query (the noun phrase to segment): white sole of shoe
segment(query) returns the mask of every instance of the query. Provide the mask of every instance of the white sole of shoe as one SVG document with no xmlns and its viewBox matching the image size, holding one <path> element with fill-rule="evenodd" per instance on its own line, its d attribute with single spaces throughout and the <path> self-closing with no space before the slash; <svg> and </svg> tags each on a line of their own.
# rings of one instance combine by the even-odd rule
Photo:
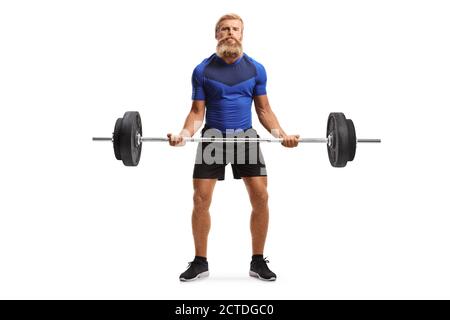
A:
<svg viewBox="0 0 450 320">
<path fill-rule="evenodd" d="M 260 277 L 260 275 L 258 273 L 251 271 L 250 270 L 249 274 L 251 277 L 255 277 L 261 280 L 266 281 L 275 281 L 276 279 L 276 277 L 273 277 L 269 279 L 267 279 Z"/>
<path fill-rule="evenodd" d="M 205 272 L 200 273 L 194 278 L 190 279 L 180 278 L 180 281 L 185 282 L 193 281 L 198 279 L 205 278 L 209 276 L 209 271 L 205 271 Z"/>
</svg>

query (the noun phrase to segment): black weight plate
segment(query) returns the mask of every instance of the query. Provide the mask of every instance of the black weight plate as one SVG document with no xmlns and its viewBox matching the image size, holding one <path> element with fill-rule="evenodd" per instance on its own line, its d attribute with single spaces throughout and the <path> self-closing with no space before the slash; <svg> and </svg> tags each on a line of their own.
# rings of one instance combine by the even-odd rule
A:
<svg viewBox="0 0 450 320">
<path fill-rule="evenodd" d="M 356 150 L 356 133 L 354 125 L 352 120 L 350 119 L 348 119 L 346 120 L 348 129 L 349 145 L 349 152 L 348 161 L 353 161 L 355 156 Z"/>
<path fill-rule="evenodd" d="M 140 116 L 137 111 L 130 111 L 125 113 L 122 119 L 120 134 L 120 150 L 121 158 L 125 166 L 137 166 L 139 162 L 142 148 L 142 143 L 139 143 L 137 136 L 138 132 L 142 137 L 142 125 Z"/>
<path fill-rule="evenodd" d="M 332 136 L 330 143 L 330 145 L 327 145 L 327 148 L 330 162 L 333 166 L 336 160 L 336 151 L 337 153 L 336 146 L 336 140 L 334 139 L 335 133 L 334 134 L 335 124 L 334 119 L 330 119 L 330 116 L 327 123 L 327 137 Z"/>
<path fill-rule="evenodd" d="M 345 167 L 349 157 L 349 138 L 348 133 L 347 122 L 344 113 L 330 113 L 327 123 L 327 127 L 326 136 L 332 135 L 332 144 L 330 145 L 327 144 L 327 148 L 330 164 L 334 167 Z"/>
<path fill-rule="evenodd" d="M 120 150 L 120 133 L 122 121 L 122 118 L 118 118 L 116 121 L 113 134 L 113 147 L 115 156 L 117 160 L 123 160 L 121 159 Z"/>
</svg>

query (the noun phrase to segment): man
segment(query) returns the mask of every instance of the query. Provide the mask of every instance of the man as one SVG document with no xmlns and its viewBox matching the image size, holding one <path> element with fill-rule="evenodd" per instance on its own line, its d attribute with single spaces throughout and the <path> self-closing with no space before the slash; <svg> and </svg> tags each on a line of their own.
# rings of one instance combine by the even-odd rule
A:
<svg viewBox="0 0 450 320">
<path fill-rule="evenodd" d="M 217 43 L 216 52 L 196 67 L 192 77 L 193 95 L 192 106 L 179 135 L 168 134 L 170 146 L 181 146 L 185 144 L 184 137 L 192 137 L 201 125 L 206 112 L 206 124 L 202 131 L 204 137 L 208 129 L 223 134 L 227 137 L 231 131 L 241 136 L 251 134 L 257 137 L 255 130 L 251 128 L 251 108 L 253 100 L 258 118 L 262 125 L 276 137 L 283 139 L 282 145 L 286 147 L 294 147 L 298 145 L 299 135 L 287 135 L 281 127 L 270 106 L 266 92 L 266 73 L 264 67 L 242 51 L 243 20 L 236 14 L 228 14 L 221 17 L 216 25 L 215 36 Z M 269 269 L 263 254 L 268 227 L 269 214 L 268 207 L 267 176 L 264 162 L 258 143 L 245 143 L 245 147 L 238 143 L 226 143 L 223 153 L 215 141 L 215 152 L 211 154 L 221 160 L 212 162 L 205 159 L 205 151 L 211 145 L 200 143 L 193 175 L 194 197 L 194 206 L 192 216 L 192 226 L 195 248 L 195 257 L 187 270 L 180 275 L 180 281 L 189 281 L 208 276 L 209 272 L 207 258 L 207 240 L 210 227 L 210 218 L 209 209 L 216 180 L 224 180 L 225 165 L 231 162 L 234 178 L 243 180 L 247 189 L 252 207 L 250 226 L 251 228 L 253 256 L 250 265 L 250 275 L 263 280 L 274 281 L 277 275 Z M 257 150 L 256 162 L 252 159 L 251 151 L 256 146 Z M 240 150 L 237 155 L 231 155 L 235 150 Z M 245 161 L 232 161 L 238 158 Z"/>
</svg>

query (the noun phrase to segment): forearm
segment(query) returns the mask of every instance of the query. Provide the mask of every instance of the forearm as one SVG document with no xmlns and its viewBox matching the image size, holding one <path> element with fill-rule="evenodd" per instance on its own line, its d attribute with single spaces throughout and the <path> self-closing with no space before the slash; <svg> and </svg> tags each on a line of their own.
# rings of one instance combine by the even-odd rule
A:
<svg viewBox="0 0 450 320">
<path fill-rule="evenodd" d="M 180 135 L 187 137 L 191 137 L 196 133 L 203 123 L 204 113 L 191 110 L 186 118 L 183 128 L 180 132 Z"/>
<path fill-rule="evenodd" d="M 283 129 L 282 129 L 276 116 L 270 108 L 267 110 L 262 110 L 256 114 L 258 114 L 258 116 L 259 120 L 265 129 L 269 131 L 274 137 L 278 138 L 282 138 L 287 135 Z"/>
</svg>

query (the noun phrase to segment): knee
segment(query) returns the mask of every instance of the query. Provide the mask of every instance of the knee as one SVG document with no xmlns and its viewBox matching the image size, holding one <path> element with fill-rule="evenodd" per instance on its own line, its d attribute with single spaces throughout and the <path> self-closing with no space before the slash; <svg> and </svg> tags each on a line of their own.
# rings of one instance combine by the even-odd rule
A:
<svg viewBox="0 0 450 320">
<path fill-rule="evenodd" d="M 194 204 L 194 208 L 199 209 L 204 209 L 202 210 L 208 209 L 211 202 L 211 195 L 209 194 L 204 193 L 196 191 L 197 192 L 194 192 L 193 200 Z"/>
<path fill-rule="evenodd" d="M 267 190 L 258 190 L 260 191 L 256 191 L 251 194 L 251 202 L 254 208 L 255 207 L 265 207 L 268 205 L 268 201 L 269 197 Z"/>
</svg>

